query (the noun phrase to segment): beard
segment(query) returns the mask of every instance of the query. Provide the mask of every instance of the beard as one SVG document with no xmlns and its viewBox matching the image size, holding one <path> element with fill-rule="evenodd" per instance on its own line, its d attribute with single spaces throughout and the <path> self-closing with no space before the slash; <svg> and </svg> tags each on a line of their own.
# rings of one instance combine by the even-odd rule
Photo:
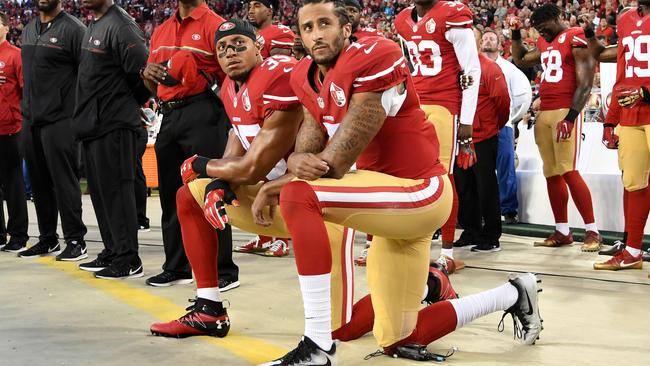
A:
<svg viewBox="0 0 650 366">
<path fill-rule="evenodd" d="M 46 5 L 40 5 L 40 3 L 38 3 L 38 10 L 41 12 L 45 13 L 49 13 L 56 9 L 59 4 L 60 4 L 60 0 L 49 0 Z"/>
<path fill-rule="evenodd" d="M 336 61 L 345 43 L 345 39 L 342 34 L 341 34 L 333 44 L 328 47 L 332 52 L 330 54 L 324 55 L 314 56 L 312 52 L 308 52 L 316 64 L 321 65 L 333 65 Z"/>
<path fill-rule="evenodd" d="M 481 51 L 484 52 L 494 52 L 498 51 L 498 48 L 496 46 L 492 47 L 483 46 Z"/>
</svg>

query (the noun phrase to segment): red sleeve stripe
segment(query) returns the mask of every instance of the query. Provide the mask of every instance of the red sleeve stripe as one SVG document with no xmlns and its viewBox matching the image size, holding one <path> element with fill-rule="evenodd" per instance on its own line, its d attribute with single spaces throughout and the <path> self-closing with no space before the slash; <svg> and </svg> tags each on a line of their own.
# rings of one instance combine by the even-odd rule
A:
<svg viewBox="0 0 650 366">
<path fill-rule="evenodd" d="M 357 78 L 353 81 L 357 83 L 364 82 L 376 79 L 386 75 L 390 74 L 394 69 L 405 61 L 404 57 L 402 56 L 396 61 L 388 68 L 380 72 L 373 75 L 362 77 Z"/>
</svg>

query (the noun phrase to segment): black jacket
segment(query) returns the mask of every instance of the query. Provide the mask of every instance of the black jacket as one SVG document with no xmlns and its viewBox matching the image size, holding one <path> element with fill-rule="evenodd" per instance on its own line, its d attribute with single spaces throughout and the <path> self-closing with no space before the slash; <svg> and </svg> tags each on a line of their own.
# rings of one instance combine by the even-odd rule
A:
<svg viewBox="0 0 650 366">
<path fill-rule="evenodd" d="M 22 33 L 22 48 L 21 52 L 23 67 L 23 76 L 24 84 L 22 106 L 22 111 L 25 122 L 31 125 L 40 126 L 72 118 L 75 104 L 75 89 L 82 38 L 86 28 L 78 19 L 62 11 L 51 21 L 43 24 L 38 16 L 28 23 Z"/>
<path fill-rule="evenodd" d="M 144 41 L 143 33 L 132 18 L 120 7 L 113 4 L 101 18 L 92 22 L 86 31 L 83 38 L 76 93 L 77 103 L 74 114 L 74 130 L 78 139 L 89 140 L 98 138 L 116 129 L 129 129 L 136 130 L 141 128 L 140 115 L 140 106 L 147 101 L 150 95 L 139 75 L 140 69 L 146 64 L 148 53 Z"/>
</svg>

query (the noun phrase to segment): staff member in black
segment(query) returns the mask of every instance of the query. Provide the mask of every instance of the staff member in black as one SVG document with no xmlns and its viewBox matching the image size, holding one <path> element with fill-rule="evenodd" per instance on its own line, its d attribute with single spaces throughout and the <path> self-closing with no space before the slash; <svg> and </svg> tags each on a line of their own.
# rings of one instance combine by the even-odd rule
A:
<svg viewBox="0 0 650 366">
<path fill-rule="evenodd" d="M 25 153 L 31 182 L 40 235 L 38 243 L 18 255 L 25 258 L 58 253 L 57 260 L 75 261 L 88 257 L 84 237 L 87 231 L 82 219 L 82 208 L 77 159 L 79 145 L 70 131 L 75 100 L 74 92 L 82 38 L 86 28 L 78 19 L 62 11 L 60 0 L 48 0 L 38 2 L 39 15 L 28 23 L 22 34 L 22 52 L 24 87 L 23 104 Z M 57 231 L 57 222 L 60 213 L 66 248 L 61 254 Z"/>
<path fill-rule="evenodd" d="M 162 232 L 166 258 L 162 273 L 146 280 L 147 284 L 159 287 L 192 282 L 191 269 L 184 250 L 179 222 L 176 212 L 176 192 L 182 186 L 180 167 L 185 160 L 195 154 L 216 159 L 223 155 L 230 124 L 222 105 L 208 90 L 208 79 L 216 78 L 222 81 L 224 77 L 215 55 L 214 35 L 224 19 L 210 10 L 203 0 L 180 0 L 177 10 L 165 22 L 155 29 L 151 42 L 151 51 L 147 67 L 143 72 L 143 77 L 149 88 L 160 99 L 163 118 L 155 146 L 157 156 L 160 199 L 162 210 Z M 238 267 L 232 262 L 232 238 L 230 225 L 224 230 L 218 232 L 219 247 L 218 260 L 220 290 L 225 291 L 239 286 Z M 173 82 L 165 76 L 176 69 L 185 70 L 187 74 Z"/>
<path fill-rule="evenodd" d="M 137 220 L 134 185 L 136 165 L 136 146 L 137 132 L 141 127 L 140 106 L 146 102 L 150 94 L 141 81 L 139 71 L 146 63 L 147 53 L 142 32 L 131 16 L 110 0 L 83 0 L 84 7 L 91 10 L 95 17 L 86 31 L 83 38 L 76 93 L 77 103 L 74 114 L 74 129 L 77 137 L 81 140 L 85 154 L 89 188 L 103 243 L 105 248 L 94 261 L 80 265 L 80 269 L 96 272 L 95 277 L 109 279 L 143 277 L 142 263 L 138 255 Z"/>
</svg>

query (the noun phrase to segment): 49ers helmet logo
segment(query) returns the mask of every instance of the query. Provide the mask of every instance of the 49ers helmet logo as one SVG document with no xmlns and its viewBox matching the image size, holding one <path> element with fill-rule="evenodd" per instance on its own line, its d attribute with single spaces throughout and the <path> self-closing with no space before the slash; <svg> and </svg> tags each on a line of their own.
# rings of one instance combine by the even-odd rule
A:
<svg viewBox="0 0 650 366">
<path fill-rule="evenodd" d="M 344 90 L 332 82 L 330 85 L 330 93 L 335 103 L 338 107 L 343 107 L 346 103 L 346 96 Z"/>
<path fill-rule="evenodd" d="M 251 103 L 250 101 L 248 89 L 245 89 L 242 95 L 243 107 L 245 111 L 250 111 L 251 109 Z"/>
<path fill-rule="evenodd" d="M 231 22 L 225 22 L 219 27 L 219 31 L 227 31 L 233 29 L 235 26 L 235 24 Z"/>
</svg>

